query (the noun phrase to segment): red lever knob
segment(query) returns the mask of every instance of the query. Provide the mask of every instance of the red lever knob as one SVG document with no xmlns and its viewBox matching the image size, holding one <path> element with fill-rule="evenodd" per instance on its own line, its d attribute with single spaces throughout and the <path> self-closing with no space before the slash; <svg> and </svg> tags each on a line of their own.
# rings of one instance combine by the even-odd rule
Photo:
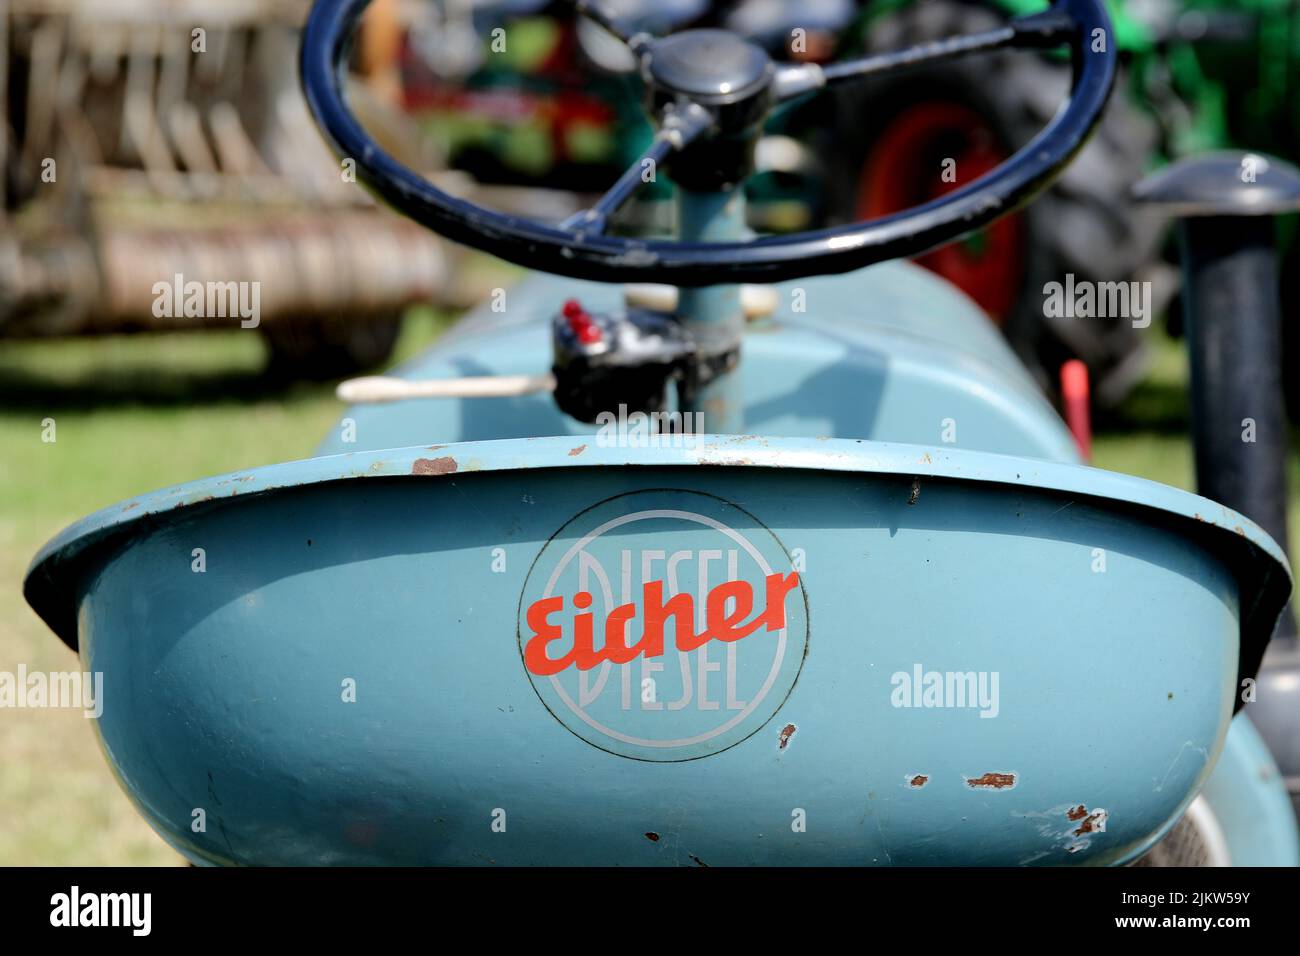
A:
<svg viewBox="0 0 1300 956">
<path fill-rule="evenodd" d="M 602 333 L 590 315 L 576 299 L 570 299 L 565 302 L 562 312 L 570 328 L 582 344 L 596 344 L 602 340 Z"/>
</svg>

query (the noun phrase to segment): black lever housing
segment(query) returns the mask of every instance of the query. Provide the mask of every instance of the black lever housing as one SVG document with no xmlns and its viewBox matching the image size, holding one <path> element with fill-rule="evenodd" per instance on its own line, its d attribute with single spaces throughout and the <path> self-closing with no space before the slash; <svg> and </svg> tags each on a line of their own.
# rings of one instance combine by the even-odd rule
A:
<svg viewBox="0 0 1300 956">
<path fill-rule="evenodd" d="M 602 412 L 651 414 L 668 410 L 668 385 L 685 377 L 695 351 L 690 336 L 675 317 L 638 308 L 619 312 L 589 313 L 575 300 L 569 300 L 553 320 L 553 374 L 556 380 L 555 399 L 562 411 L 581 422 L 594 423 Z"/>
</svg>

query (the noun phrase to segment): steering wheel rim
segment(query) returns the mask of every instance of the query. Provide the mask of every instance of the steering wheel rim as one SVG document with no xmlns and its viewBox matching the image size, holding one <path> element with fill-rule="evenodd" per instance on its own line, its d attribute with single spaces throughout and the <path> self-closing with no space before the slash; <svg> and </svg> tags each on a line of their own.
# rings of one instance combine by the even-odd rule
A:
<svg viewBox="0 0 1300 956">
<path fill-rule="evenodd" d="M 691 288 L 728 283 L 770 283 L 817 275 L 842 273 L 889 259 L 913 256 L 975 231 L 1025 203 L 1053 180 L 1086 142 L 1101 115 L 1113 84 L 1116 57 L 1103 0 L 1060 0 L 1048 13 L 1069 18 L 1073 82 L 1064 107 L 1034 138 L 1001 165 L 959 189 L 930 202 L 874 220 L 791 235 L 767 236 L 740 242 L 707 243 L 611 236 L 552 226 L 484 208 L 444 192 L 385 152 L 349 110 L 342 88 L 354 29 L 370 0 L 317 0 L 304 27 L 300 66 L 306 100 L 323 134 L 337 155 L 354 160 L 359 181 L 399 211 L 445 237 L 515 263 L 559 275 L 604 282 L 656 282 Z M 1104 39 L 1100 52 L 1093 49 L 1094 35 L 1099 29 Z"/>
</svg>

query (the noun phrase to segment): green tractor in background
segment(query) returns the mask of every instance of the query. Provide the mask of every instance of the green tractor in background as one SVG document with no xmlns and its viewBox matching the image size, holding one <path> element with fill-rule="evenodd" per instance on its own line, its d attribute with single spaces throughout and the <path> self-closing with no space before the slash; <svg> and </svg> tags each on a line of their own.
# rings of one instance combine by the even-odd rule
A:
<svg viewBox="0 0 1300 956">
<path fill-rule="evenodd" d="M 1125 320 L 1051 317 L 1044 308 L 1044 286 L 1050 282 L 1150 281 L 1152 312 L 1168 311 L 1176 333 L 1178 277 L 1162 220 L 1133 206 L 1129 188 L 1153 168 L 1184 155 L 1232 146 L 1292 157 L 1300 154 L 1300 0 L 1117 0 L 1107 2 L 1124 71 L 1097 135 L 1038 203 L 974 236 L 928 253 L 919 261 L 961 287 L 987 311 L 1048 391 L 1055 389 L 1063 362 L 1079 357 L 1091 371 L 1093 400 L 1104 407 L 1119 402 L 1145 370 L 1142 332 Z M 990 170 L 1026 142 L 1051 117 L 1070 78 L 1065 58 L 1007 55 L 951 62 L 911 72 L 898 79 L 792 105 L 773 118 L 757 159 L 762 174 L 750 187 L 751 215 L 764 230 L 799 229 L 887 214 L 934 198 Z M 431 51 L 420 46 L 421 24 L 408 24 L 401 54 L 404 102 L 442 142 L 453 163 L 490 182 L 544 178 L 555 189 L 596 192 L 633 158 L 646 137 L 627 134 L 643 122 L 629 63 L 621 63 L 603 32 L 574 27 L 564 4 L 532 0 L 445 0 L 434 6 L 441 36 L 450 17 L 481 39 L 481 54 L 465 56 L 466 43 Z M 658 33 L 717 24 L 760 43 L 783 59 L 822 61 L 982 30 L 1010 16 L 1046 8 L 1041 0 L 743 0 L 613 0 L 608 5 L 628 28 Z M 629 230 L 661 229 L 671 187 L 663 182 L 622 223 Z M 1300 309 L 1300 269 L 1290 222 L 1285 222 L 1284 310 Z M 1287 343 L 1288 367 L 1300 368 L 1300 333 Z M 593 65 L 605 79 L 592 82 Z"/>
</svg>

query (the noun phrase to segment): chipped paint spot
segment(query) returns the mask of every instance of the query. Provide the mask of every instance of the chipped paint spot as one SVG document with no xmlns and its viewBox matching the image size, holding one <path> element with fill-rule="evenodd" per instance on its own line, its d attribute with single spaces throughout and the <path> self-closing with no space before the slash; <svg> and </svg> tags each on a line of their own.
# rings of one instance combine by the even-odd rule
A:
<svg viewBox="0 0 1300 956">
<path fill-rule="evenodd" d="M 1013 811 L 1012 815 L 1031 821 L 1041 836 L 1053 845 L 1054 849 L 1019 861 L 1022 865 L 1042 858 L 1060 850 L 1073 854 L 1089 849 L 1096 834 L 1105 832 L 1108 812 L 1099 807 L 1089 811 L 1084 803 L 1069 803 L 1055 806 L 1046 811 L 1019 813 Z M 1061 816 L 1065 816 L 1068 822 L 1063 828 L 1060 823 Z"/>
<path fill-rule="evenodd" d="M 1089 833 L 1100 832 L 1105 832 L 1108 814 L 1106 810 L 1097 807 L 1083 820 L 1079 827 L 1073 830 L 1073 836 L 1078 837 Z"/>
<path fill-rule="evenodd" d="M 658 842 L 660 838 L 659 834 L 653 831 L 649 831 L 644 834 L 646 838 L 652 842 Z"/>
<path fill-rule="evenodd" d="M 919 499 L 920 491 L 920 478 L 916 476 L 913 480 L 908 500 L 908 505 L 915 505 Z"/>
<path fill-rule="evenodd" d="M 693 854 L 688 854 L 689 858 L 699 866 L 699 867 L 708 868 L 708 864 L 701 859 L 697 856 Z"/>
<path fill-rule="evenodd" d="M 435 459 L 416 459 L 413 464 L 411 475 L 428 475 L 437 476 L 455 473 L 458 468 L 457 461 L 452 457 L 449 456 Z"/>
<path fill-rule="evenodd" d="M 784 750 L 788 745 L 791 738 L 795 733 L 797 729 L 793 723 L 789 723 L 783 727 L 779 734 L 778 743 L 779 749 Z"/>
<path fill-rule="evenodd" d="M 569 457 L 575 457 L 584 453 L 587 448 L 587 444 L 583 444 L 571 449 L 568 453 Z"/>
<path fill-rule="evenodd" d="M 1017 779 L 1015 773 L 1008 773 L 988 772 L 977 778 L 966 778 L 966 782 L 969 787 L 979 789 L 1006 789 L 1014 787 Z"/>
<path fill-rule="evenodd" d="M 910 786 L 917 789 L 924 787 L 929 780 L 927 775 L 918 774 L 911 777 L 909 781 Z"/>
</svg>

